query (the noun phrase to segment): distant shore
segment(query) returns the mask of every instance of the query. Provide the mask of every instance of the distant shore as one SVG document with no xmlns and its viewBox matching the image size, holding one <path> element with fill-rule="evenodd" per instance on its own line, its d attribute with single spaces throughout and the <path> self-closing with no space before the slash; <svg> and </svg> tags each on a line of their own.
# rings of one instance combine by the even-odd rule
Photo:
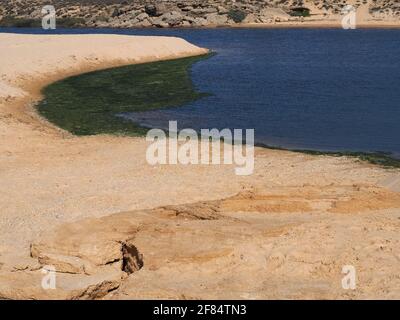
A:
<svg viewBox="0 0 400 320">
<path fill-rule="evenodd" d="M 272 24 L 266 23 L 247 24 L 233 25 L 230 27 L 235 28 L 322 28 L 343 28 L 340 21 L 332 21 L 329 20 L 325 21 L 315 21 L 293 22 L 281 22 Z M 400 21 L 396 22 L 392 22 L 390 21 L 386 22 L 382 21 L 372 21 L 370 22 L 365 22 L 356 24 L 356 29 L 360 28 L 361 29 L 376 28 L 378 29 L 393 28 L 395 29 L 400 28 Z"/>
<path fill-rule="evenodd" d="M 235 24 L 213 25 L 194 27 L 176 27 L 164 28 L 167 29 L 184 29 L 188 30 L 193 29 L 204 29 L 227 28 L 239 28 L 280 29 L 291 28 L 295 29 L 306 28 L 324 29 L 331 28 L 341 29 L 343 28 L 340 21 L 325 20 L 327 21 L 305 21 L 301 22 L 295 21 L 271 23 L 241 23 Z M 400 21 L 373 21 L 369 22 L 357 23 L 355 29 L 400 29 Z M 144 27 L 138 26 L 126 28 L 120 27 L 111 27 L 107 26 L 101 27 L 72 26 L 67 24 L 65 25 L 61 23 L 57 26 L 60 28 L 71 29 L 127 29 L 161 29 L 156 27 Z M 16 25 L 0 26 L 0 30 L 6 30 L 12 28 L 41 28 L 39 24 L 27 26 Z"/>
<path fill-rule="evenodd" d="M 40 205 L 29 183 L 22 188 L 16 188 L 18 184 L 15 179 L 19 181 L 23 170 L 16 170 L 21 164 L 24 168 L 28 161 L 33 161 L 27 168 L 30 172 L 36 165 L 44 169 L 49 162 L 70 166 L 62 154 L 69 149 L 68 153 L 76 155 L 87 151 L 88 144 L 109 150 L 122 144 L 111 142 L 122 138 L 113 138 L 101 136 L 82 138 L 78 138 L 48 122 L 37 113 L 33 106 L 43 98 L 41 91 L 46 86 L 62 79 L 83 73 L 120 66 L 202 55 L 208 53 L 208 50 L 193 45 L 182 39 L 171 37 L 151 37 L 112 35 L 32 35 L 0 33 L 0 50 L 2 54 L 2 62 L 0 66 L 0 153 L 4 158 L 0 162 L 0 171 L 4 173 L 10 168 L 14 173 L 12 178 L 1 178 L 9 187 L 9 197 L 2 193 L 0 203 L 9 203 L 13 198 L 16 202 L 9 210 L 3 211 L 3 218 L 7 221 L 8 217 L 24 215 L 33 210 L 39 210 Z M 36 233 L 22 227 L 20 241 L 16 241 L 14 232 L 4 224 L 0 224 L 0 230 L 13 246 L 23 245 L 25 240 Z M 53 190 L 57 181 L 56 175 L 45 179 L 39 188 L 43 190 Z M 115 150 L 110 153 L 121 158 L 126 157 L 128 162 L 132 155 L 129 147 L 121 153 Z M 68 220 L 74 216 L 70 209 L 80 216 L 83 211 L 90 212 L 94 208 L 87 210 L 82 207 L 77 211 L 71 207 L 64 212 L 71 212 L 65 216 Z M 77 201 L 83 205 L 82 199 L 84 191 L 78 187 L 74 191 Z M 110 208 L 105 202 L 102 210 L 95 209 L 96 213 L 119 211 Z M 16 199 L 25 194 L 30 194 L 31 200 L 20 202 Z M 58 201 L 54 198 L 48 204 L 48 210 Z M 131 139 L 130 144 L 137 144 L 137 139 Z M 46 225 L 35 224 L 40 229 Z M 133 148 L 142 155 L 141 149 Z M 7 159 L 14 159 L 10 164 Z M 124 200 L 117 205 L 123 205 Z M 28 214 L 25 219 L 30 219 Z"/>
<path fill-rule="evenodd" d="M 357 24 L 362 28 L 398 28 L 400 23 L 400 10 L 394 0 L 383 1 L 367 0 L 362 1 L 350 0 L 343 2 L 337 0 L 319 1 L 306 0 L 302 1 L 285 0 L 280 2 L 219 0 L 198 2 L 190 0 L 181 2 L 173 1 L 117 1 L 107 2 L 94 0 L 77 5 L 63 1 L 54 1 L 57 18 L 57 24 L 62 27 L 134 28 L 139 27 L 176 28 L 243 27 L 269 28 L 314 27 L 324 28 L 340 26 L 342 20 L 348 12 L 346 10 L 346 4 L 356 15 Z M 27 0 L 10 0 L 8 4 L 0 5 L 0 26 L 17 26 L 26 27 L 33 26 L 40 27 L 43 16 L 35 5 Z"/>
</svg>

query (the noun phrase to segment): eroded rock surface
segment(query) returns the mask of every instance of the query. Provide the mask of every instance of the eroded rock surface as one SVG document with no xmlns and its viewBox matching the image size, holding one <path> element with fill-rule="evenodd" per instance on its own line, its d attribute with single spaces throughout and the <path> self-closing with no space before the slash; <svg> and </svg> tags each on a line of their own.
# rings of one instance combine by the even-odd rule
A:
<svg viewBox="0 0 400 320">
<path fill-rule="evenodd" d="M 134 299 L 145 298 L 180 299 L 195 298 L 206 299 L 331 298 L 400 298 L 400 278 L 398 274 L 400 259 L 400 237 L 398 233 L 400 225 L 400 195 L 387 189 L 369 185 L 336 185 L 318 186 L 306 185 L 301 187 L 278 187 L 266 190 L 252 189 L 226 199 L 116 214 L 107 217 L 87 219 L 63 225 L 44 235 L 31 246 L 31 262 L 26 268 L 0 274 L 0 297 L 15 299 Z M 347 265 L 353 265 L 357 273 L 357 290 L 344 290 L 341 285 L 342 268 Z M 43 278 L 42 269 L 50 265 L 56 269 L 57 285 L 55 290 L 45 290 L 40 286 Z"/>
</svg>

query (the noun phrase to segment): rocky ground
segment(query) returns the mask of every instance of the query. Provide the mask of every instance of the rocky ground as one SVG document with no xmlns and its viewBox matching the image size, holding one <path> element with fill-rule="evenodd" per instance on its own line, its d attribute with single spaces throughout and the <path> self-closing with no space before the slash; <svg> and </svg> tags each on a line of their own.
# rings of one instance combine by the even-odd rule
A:
<svg viewBox="0 0 400 320">
<path fill-rule="evenodd" d="M 400 193 L 368 183 L 351 184 L 351 178 L 337 183 L 333 183 L 267 187 L 260 184 L 225 199 L 182 205 L 170 205 L 148 210 L 139 210 L 111 215 L 101 218 L 91 218 L 63 225 L 42 235 L 31 244 L 30 256 L 7 272 L 0 272 L 0 298 L 23 299 L 279 299 L 398 299 L 400 295 L 400 276 L 398 272 L 400 263 L 400 239 L 398 231 L 400 224 Z M 332 170 L 333 162 L 327 159 L 302 158 L 288 160 L 326 174 Z M 44 268 L 49 265 L 57 269 L 55 290 L 44 290 L 41 286 Z M 356 288 L 348 291 L 342 287 L 343 266 L 354 266 L 356 273 Z M 358 165 L 338 160 L 335 166 L 346 167 L 351 176 L 364 170 Z M 264 156 L 274 162 L 280 154 L 266 151 L 259 154 L 261 160 Z M 317 169 L 318 161 L 328 161 L 327 167 Z"/>
<path fill-rule="evenodd" d="M 26 35 L 1 33 L 0 41 L 0 180 L 0 299 L 102 299 L 169 298 L 241 298 L 245 299 L 290 298 L 400 298 L 400 174 L 399 170 L 380 168 L 353 158 L 320 156 L 259 148 L 255 148 L 255 172 L 249 176 L 235 176 L 234 165 L 176 165 L 152 166 L 145 160 L 149 142 L 142 138 L 104 136 L 74 137 L 39 118 L 31 105 L 40 98 L 39 92 L 45 85 L 71 75 L 120 65 L 203 54 L 208 50 L 196 47 L 181 39 L 169 37 L 144 37 L 109 35 Z M 342 288 L 343 266 L 354 266 L 356 273 L 356 290 L 346 290 Z M 55 290 L 43 287 L 44 273 L 51 265 L 56 273 Z"/>
<path fill-rule="evenodd" d="M 275 24 L 292 22 L 297 23 L 310 21 L 321 22 L 331 19 L 337 21 L 342 9 L 347 3 L 357 7 L 367 7 L 368 19 L 375 22 L 384 21 L 393 21 L 398 22 L 400 18 L 400 4 L 393 0 L 351 0 L 347 1 L 333 0 L 324 1 L 320 0 L 244 0 L 240 1 L 230 0 L 188 0 L 184 1 L 180 0 L 155 1 L 141 0 L 137 1 L 121 0 L 88 0 L 84 1 L 70 0 L 0 0 L 0 18 L 5 19 L 4 23 L 14 18 L 27 19 L 41 19 L 42 15 L 41 10 L 44 5 L 53 4 L 57 11 L 57 18 L 66 19 L 65 23 L 76 26 L 97 27 L 116 27 L 120 28 L 139 27 L 192 27 L 219 26 L 241 24 Z M 310 15 L 297 16 L 293 9 L 301 7 L 309 9 Z"/>
</svg>

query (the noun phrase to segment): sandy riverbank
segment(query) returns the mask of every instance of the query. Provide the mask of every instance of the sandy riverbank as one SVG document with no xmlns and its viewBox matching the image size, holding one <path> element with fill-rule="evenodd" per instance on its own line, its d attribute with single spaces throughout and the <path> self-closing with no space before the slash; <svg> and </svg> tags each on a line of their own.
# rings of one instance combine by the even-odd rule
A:
<svg viewBox="0 0 400 320">
<path fill-rule="evenodd" d="M 82 36 L 47 36 L 0 34 L 1 65 L 0 72 L 0 297 L 7 298 L 192 298 L 351 298 L 400 297 L 398 273 L 400 254 L 399 218 L 398 171 L 383 169 L 348 158 L 319 157 L 276 150 L 256 149 L 255 173 L 248 177 L 236 177 L 232 166 L 149 166 L 144 158 L 147 145 L 144 139 L 101 136 L 78 138 L 53 127 L 36 115 L 31 105 L 39 96 L 41 86 L 69 75 L 119 65 L 201 54 L 207 52 L 177 38 L 88 35 Z M 354 264 L 359 272 L 358 290 L 349 292 L 340 288 L 341 270 L 343 264 Z M 59 273 L 57 290 L 42 290 L 40 267 L 46 264 L 55 265 Z"/>
</svg>

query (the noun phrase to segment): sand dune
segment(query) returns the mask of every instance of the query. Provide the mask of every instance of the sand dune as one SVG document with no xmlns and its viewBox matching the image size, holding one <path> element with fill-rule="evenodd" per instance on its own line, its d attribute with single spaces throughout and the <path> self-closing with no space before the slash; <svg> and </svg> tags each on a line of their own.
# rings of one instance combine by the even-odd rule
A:
<svg viewBox="0 0 400 320">
<path fill-rule="evenodd" d="M 400 285 L 397 273 L 400 254 L 399 216 L 398 171 L 384 169 L 351 159 L 311 155 L 256 148 L 255 171 L 251 176 L 235 176 L 233 166 L 149 166 L 145 158 L 147 144 L 144 139 L 100 136 L 78 138 L 53 127 L 35 114 L 32 103 L 40 97 L 40 88 L 45 84 L 72 74 L 119 65 L 200 54 L 207 51 L 175 38 L 106 36 L 45 36 L 0 34 L 0 182 L 0 298 L 75 298 L 79 299 L 112 298 L 400 298 Z M 46 291 L 41 288 L 41 267 L 47 264 L 57 265 L 59 281 L 57 290 Z M 340 287 L 342 265 L 354 265 L 358 272 L 357 291 L 347 291 Z"/>
</svg>

